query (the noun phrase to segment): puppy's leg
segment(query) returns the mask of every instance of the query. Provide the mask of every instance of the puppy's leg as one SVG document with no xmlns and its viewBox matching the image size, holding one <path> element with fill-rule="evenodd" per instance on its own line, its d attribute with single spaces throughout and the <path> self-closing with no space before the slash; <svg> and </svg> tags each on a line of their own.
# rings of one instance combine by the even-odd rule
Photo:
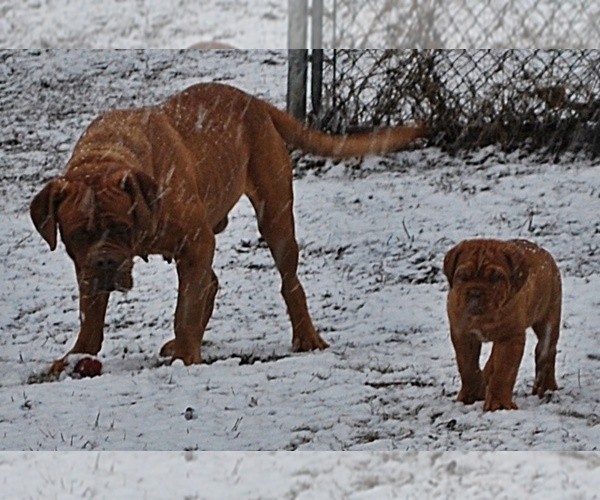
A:
<svg viewBox="0 0 600 500">
<path fill-rule="evenodd" d="M 287 150 L 279 138 L 270 143 L 268 151 L 255 151 L 254 156 L 249 166 L 249 177 L 246 192 L 256 211 L 259 229 L 271 251 L 282 280 L 282 293 L 292 325 L 293 332 L 292 343 L 293 351 L 307 351 L 327 348 L 328 344 L 321 338 L 313 325 L 308 309 L 305 292 L 297 276 L 299 250 L 295 235 L 293 212 L 292 167 Z"/>
<path fill-rule="evenodd" d="M 557 342 L 559 337 L 560 319 L 560 313 L 553 312 L 552 317 L 548 320 L 537 323 L 532 327 L 538 339 L 535 351 L 535 367 L 536 374 L 532 394 L 537 395 L 541 398 L 547 390 L 553 391 L 559 389 L 555 375 L 555 368 L 557 348 Z"/>
<path fill-rule="evenodd" d="M 462 385 L 458 395 L 457 400 L 467 404 L 472 404 L 478 400 L 483 400 L 485 395 L 485 386 L 479 364 L 479 360 L 481 349 L 481 344 L 475 337 L 468 335 L 459 335 L 451 329 L 451 339 L 455 350 L 457 363 Z"/>
<path fill-rule="evenodd" d="M 523 355 L 525 344 L 525 333 L 524 331 L 506 340 L 498 341 L 493 342 L 492 352 L 484 370 L 487 381 L 485 401 L 483 411 L 493 411 L 501 409 L 519 409 L 513 399 L 513 392 L 521 360 Z"/>
</svg>

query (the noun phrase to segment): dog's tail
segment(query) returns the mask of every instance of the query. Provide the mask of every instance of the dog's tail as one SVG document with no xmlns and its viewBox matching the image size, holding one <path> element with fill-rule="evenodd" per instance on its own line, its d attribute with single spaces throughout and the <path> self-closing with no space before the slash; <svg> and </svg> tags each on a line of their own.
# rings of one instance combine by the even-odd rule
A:
<svg viewBox="0 0 600 500">
<path fill-rule="evenodd" d="M 271 105 L 267 104 L 267 110 L 276 129 L 287 144 L 305 152 L 321 156 L 336 158 L 346 158 L 371 154 L 382 154 L 397 151 L 405 148 L 415 140 L 427 136 L 428 130 L 425 124 L 419 124 L 415 126 L 399 126 L 366 133 L 359 133 L 347 135 L 332 135 L 309 128 L 293 117 Z"/>
</svg>

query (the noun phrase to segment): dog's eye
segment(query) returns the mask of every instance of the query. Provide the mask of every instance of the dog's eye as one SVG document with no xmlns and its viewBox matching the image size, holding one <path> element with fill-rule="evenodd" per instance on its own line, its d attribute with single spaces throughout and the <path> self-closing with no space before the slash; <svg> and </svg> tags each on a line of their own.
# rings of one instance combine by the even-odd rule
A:
<svg viewBox="0 0 600 500">
<path fill-rule="evenodd" d="M 493 272 L 489 275 L 488 280 L 491 283 L 496 283 L 502 280 L 502 276 L 500 273 L 496 272 Z"/>
<path fill-rule="evenodd" d="M 116 226 L 112 228 L 110 232 L 113 237 L 120 240 L 124 240 L 128 241 L 129 240 L 131 236 L 131 232 L 128 226 Z"/>
<path fill-rule="evenodd" d="M 470 273 L 466 271 L 462 271 L 458 273 L 457 274 L 457 278 L 461 281 L 467 281 L 472 278 L 471 277 Z"/>
<path fill-rule="evenodd" d="M 78 243 L 86 243 L 90 241 L 91 237 L 91 232 L 89 229 L 85 228 L 79 228 L 71 233 L 70 238 L 73 242 Z"/>
</svg>

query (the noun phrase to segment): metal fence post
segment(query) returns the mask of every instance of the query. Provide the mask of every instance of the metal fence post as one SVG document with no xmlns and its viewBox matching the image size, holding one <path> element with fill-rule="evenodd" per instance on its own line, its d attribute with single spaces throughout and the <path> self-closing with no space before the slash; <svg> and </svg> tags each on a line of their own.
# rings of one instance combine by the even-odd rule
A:
<svg viewBox="0 0 600 500">
<path fill-rule="evenodd" d="M 312 50 L 311 55 L 311 97 L 312 111 L 318 122 L 321 114 L 322 98 L 323 68 L 323 0 L 313 0 L 311 14 L 311 46 Z"/>
<path fill-rule="evenodd" d="M 306 117 L 307 79 L 308 51 L 306 47 L 307 43 L 308 0 L 288 0 L 288 77 L 287 100 L 287 111 L 295 117 L 303 121 Z"/>
</svg>

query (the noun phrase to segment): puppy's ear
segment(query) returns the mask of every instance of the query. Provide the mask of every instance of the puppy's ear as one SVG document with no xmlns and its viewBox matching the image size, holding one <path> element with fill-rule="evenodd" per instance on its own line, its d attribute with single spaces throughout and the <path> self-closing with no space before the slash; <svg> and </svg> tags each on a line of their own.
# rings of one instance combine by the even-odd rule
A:
<svg viewBox="0 0 600 500">
<path fill-rule="evenodd" d="M 44 239 L 49 245 L 51 250 L 55 250 L 57 243 L 57 212 L 59 204 L 64 198 L 64 187 L 67 182 L 62 179 L 56 179 L 47 183 L 45 187 L 34 197 L 30 205 L 30 215 L 35 227 Z"/>
<path fill-rule="evenodd" d="M 454 274 L 460 255 L 462 251 L 462 242 L 454 247 L 445 255 L 443 269 L 451 289 L 453 285 L 453 280 Z"/>
<path fill-rule="evenodd" d="M 158 186 L 152 177 L 142 172 L 128 171 L 123 178 L 121 182 L 121 187 L 129 194 L 133 201 L 132 211 L 134 216 L 136 229 L 141 232 L 153 232 L 156 216 L 159 209 L 159 190 Z"/>
<path fill-rule="evenodd" d="M 515 250 L 505 251 L 505 257 L 510 270 L 510 277 L 511 285 L 516 293 L 524 284 L 528 276 L 528 272 L 523 255 L 518 251 Z"/>
</svg>

